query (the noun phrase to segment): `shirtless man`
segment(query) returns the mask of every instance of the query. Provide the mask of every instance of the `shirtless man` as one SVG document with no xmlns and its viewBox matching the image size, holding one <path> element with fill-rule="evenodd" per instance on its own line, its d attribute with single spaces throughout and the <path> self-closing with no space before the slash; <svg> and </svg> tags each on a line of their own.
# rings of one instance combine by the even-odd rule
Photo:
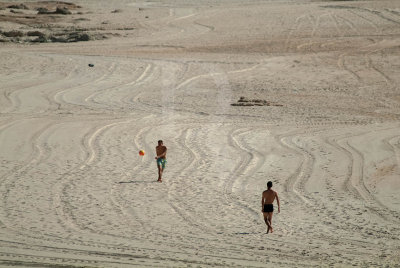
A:
<svg viewBox="0 0 400 268">
<path fill-rule="evenodd" d="M 278 206 L 278 212 L 280 212 L 280 204 L 277 192 L 276 192 L 271 189 L 272 187 L 272 183 L 270 180 L 267 184 L 268 189 L 263 192 L 262 195 L 262 200 L 261 202 L 262 206 L 262 210 L 264 218 L 264 220 L 268 227 L 267 232 L 268 234 L 270 230 L 272 234 L 273 231 L 272 224 L 272 217 L 274 208 L 273 207 L 273 203 L 275 199 L 276 199 Z"/>
<path fill-rule="evenodd" d="M 167 161 L 166 160 L 167 147 L 163 145 L 163 141 L 161 140 L 158 141 L 158 146 L 156 146 L 156 155 L 158 155 L 154 158 L 157 160 L 158 174 L 158 182 L 162 182 L 162 174 L 165 167 Z"/>
</svg>

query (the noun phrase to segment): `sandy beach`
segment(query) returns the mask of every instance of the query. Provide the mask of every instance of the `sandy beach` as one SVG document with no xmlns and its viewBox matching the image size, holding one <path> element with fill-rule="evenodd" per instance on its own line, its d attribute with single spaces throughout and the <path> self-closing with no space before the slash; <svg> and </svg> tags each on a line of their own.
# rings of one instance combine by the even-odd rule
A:
<svg viewBox="0 0 400 268">
<path fill-rule="evenodd" d="M 157 1 L 131 0 L 74 0 L 69 2 L 39 1 L 1 1 L 0 6 L 0 267 L 400 267 L 400 2 L 396 0 L 366 1 L 269 0 L 161 0 Z M 261 212 L 261 195 L 271 180 L 280 198 L 281 212 L 273 215 L 274 232 L 269 234 Z M 159 139 L 168 147 L 167 162 L 162 183 L 157 183 L 155 148 Z"/>
</svg>

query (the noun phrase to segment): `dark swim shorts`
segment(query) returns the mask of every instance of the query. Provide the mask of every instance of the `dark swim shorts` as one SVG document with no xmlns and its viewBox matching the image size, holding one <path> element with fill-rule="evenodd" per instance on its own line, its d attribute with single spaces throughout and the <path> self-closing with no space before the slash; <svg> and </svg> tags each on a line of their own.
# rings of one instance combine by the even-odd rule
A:
<svg viewBox="0 0 400 268">
<path fill-rule="evenodd" d="M 273 204 L 264 204 L 264 207 L 263 212 L 273 212 L 274 208 L 273 210 Z"/>
</svg>

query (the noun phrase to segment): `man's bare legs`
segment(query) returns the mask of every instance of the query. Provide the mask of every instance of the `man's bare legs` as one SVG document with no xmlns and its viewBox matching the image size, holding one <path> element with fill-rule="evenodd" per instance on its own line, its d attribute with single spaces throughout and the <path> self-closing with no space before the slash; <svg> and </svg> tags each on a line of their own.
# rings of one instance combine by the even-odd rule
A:
<svg viewBox="0 0 400 268">
<path fill-rule="evenodd" d="M 270 212 L 268 216 L 268 220 L 270 225 L 270 229 L 271 233 L 273 233 L 272 222 L 272 220 L 273 212 Z"/>
<path fill-rule="evenodd" d="M 270 212 L 263 213 L 264 215 L 264 220 L 268 227 L 267 232 L 268 234 L 271 230 L 271 234 L 273 232 L 272 223 L 272 214 L 274 213 Z"/>
<path fill-rule="evenodd" d="M 162 182 L 162 176 L 163 170 L 162 166 L 157 164 L 158 170 L 158 182 Z"/>
<path fill-rule="evenodd" d="M 267 232 L 268 234 L 270 230 L 272 234 L 273 230 L 271 222 L 272 218 L 272 213 L 266 212 L 263 213 L 264 217 L 264 220 L 267 226 L 268 226 Z"/>
</svg>

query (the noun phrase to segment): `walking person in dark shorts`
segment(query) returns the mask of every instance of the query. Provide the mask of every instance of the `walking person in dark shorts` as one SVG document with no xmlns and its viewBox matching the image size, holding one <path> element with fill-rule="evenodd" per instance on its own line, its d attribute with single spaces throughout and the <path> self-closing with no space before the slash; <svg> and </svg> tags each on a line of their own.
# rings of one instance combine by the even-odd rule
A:
<svg viewBox="0 0 400 268">
<path fill-rule="evenodd" d="M 262 195 L 262 200 L 261 202 L 262 206 L 262 210 L 264 218 L 264 220 L 268 227 L 267 232 L 268 234 L 271 230 L 271 234 L 273 232 L 272 223 L 272 218 L 274 209 L 273 204 L 274 200 L 276 199 L 278 207 L 278 212 L 280 212 L 280 204 L 277 192 L 276 192 L 271 189 L 272 187 L 272 183 L 270 180 L 267 184 L 268 189 L 263 192 Z"/>
</svg>

